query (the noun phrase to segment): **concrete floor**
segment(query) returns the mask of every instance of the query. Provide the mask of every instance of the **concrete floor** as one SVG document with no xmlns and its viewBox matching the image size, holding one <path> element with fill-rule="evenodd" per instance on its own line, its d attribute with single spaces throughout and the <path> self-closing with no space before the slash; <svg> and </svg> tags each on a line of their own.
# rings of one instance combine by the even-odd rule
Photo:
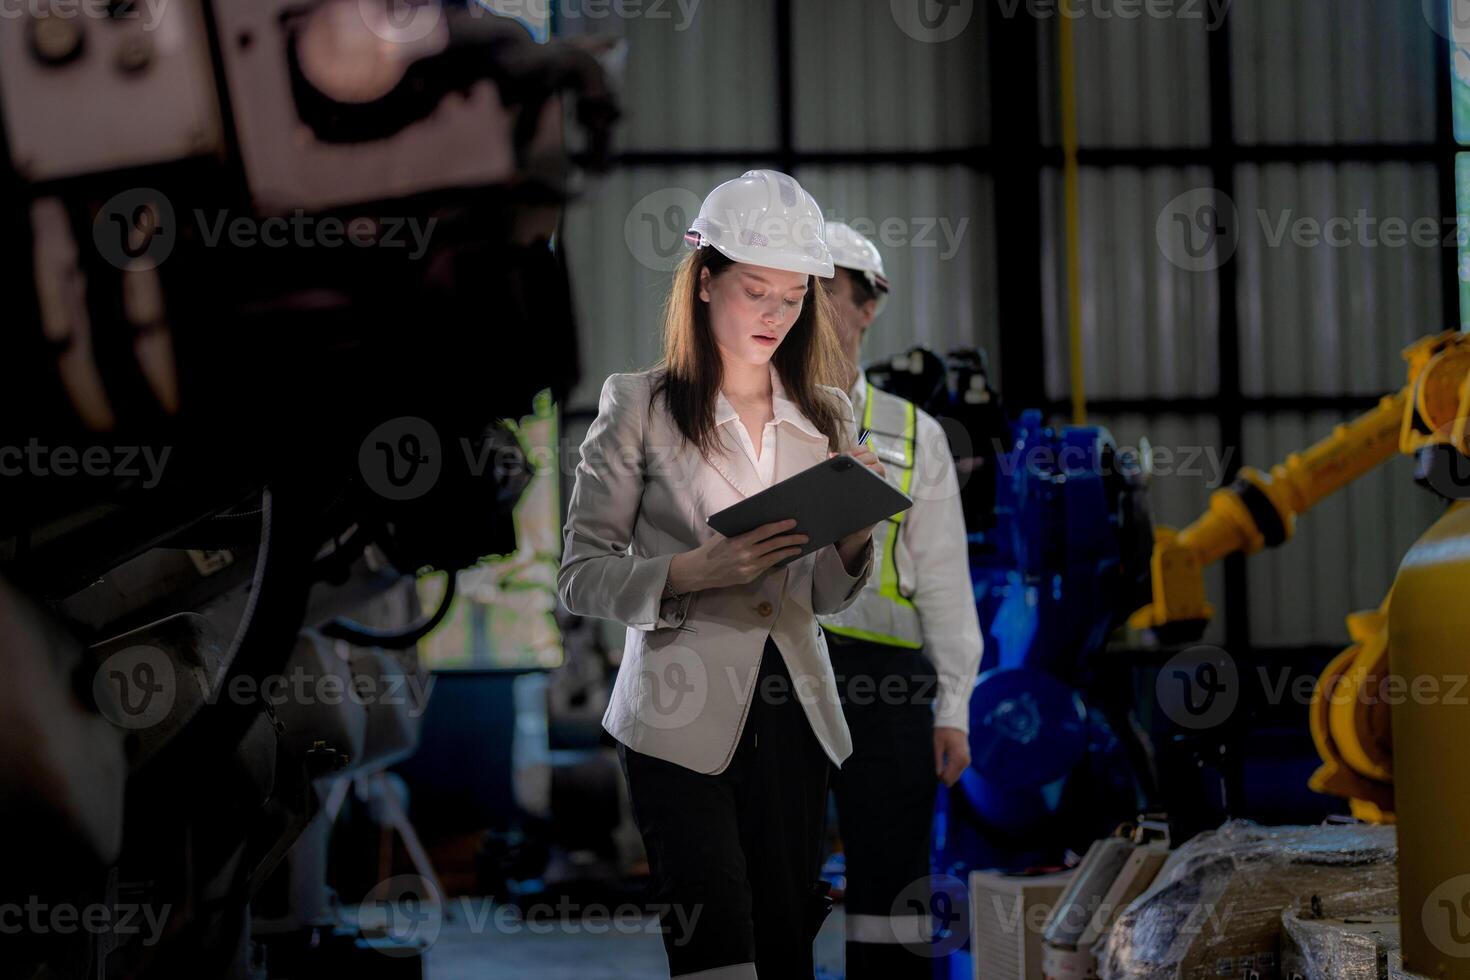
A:
<svg viewBox="0 0 1470 980">
<path fill-rule="evenodd" d="M 542 927 L 539 935 L 521 923 L 499 928 L 482 914 L 479 928 L 462 915 L 455 915 L 443 922 L 427 957 L 427 980 L 635 980 L 667 977 L 666 962 L 658 933 L 651 930 L 611 929 L 596 935 L 574 926 Z M 842 980 L 844 964 L 842 908 L 836 908 L 816 940 L 817 980 Z"/>
</svg>

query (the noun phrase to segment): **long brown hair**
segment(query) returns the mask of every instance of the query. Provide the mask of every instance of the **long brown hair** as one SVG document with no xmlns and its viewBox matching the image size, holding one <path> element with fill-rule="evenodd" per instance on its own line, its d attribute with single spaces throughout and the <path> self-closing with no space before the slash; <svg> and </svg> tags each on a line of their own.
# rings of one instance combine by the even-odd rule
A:
<svg viewBox="0 0 1470 980">
<path fill-rule="evenodd" d="M 735 263 L 712 246 L 693 249 L 677 267 L 663 311 L 663 355 L 657 367 L 653 395 L 662 398 L 684 438 L 706 455 L 718 450 L 713 406 L 723 383 L 723 363 L 711 330 L 708 305 L 698 297 L 702 269 L 709 269 L 712 279 L 728 271 Z M 830 450 L 842 450 L 841 423 L 835 405 L 816 388 L 820 384 L 843 389 L 848 367 L 835 332 L 830 298 L 819 284 L 810 280 L 803 309 L 771 359 L 787 395 L 828 440 Z"/>
</svg>

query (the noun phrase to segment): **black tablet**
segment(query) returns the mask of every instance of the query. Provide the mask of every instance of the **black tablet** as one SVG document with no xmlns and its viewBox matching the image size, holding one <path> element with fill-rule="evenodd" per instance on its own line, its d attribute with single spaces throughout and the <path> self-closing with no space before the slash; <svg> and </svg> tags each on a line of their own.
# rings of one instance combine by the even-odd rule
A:
<svg viewBox="0 0 1470 980">
<path fill-rule="evenodd" d="M 869 525 L 873 525 L 912 506 L 913 500 L 849 455 L 843 454 L 828 459 L 708 517 L 707 524 L 721 534 L 732 538 L 769 523 L 795 518 L 797 525 L 786 534 L 804 533 L 810 537 L 799 554 L 777 565 L 784 565 Z"/>
</svg>

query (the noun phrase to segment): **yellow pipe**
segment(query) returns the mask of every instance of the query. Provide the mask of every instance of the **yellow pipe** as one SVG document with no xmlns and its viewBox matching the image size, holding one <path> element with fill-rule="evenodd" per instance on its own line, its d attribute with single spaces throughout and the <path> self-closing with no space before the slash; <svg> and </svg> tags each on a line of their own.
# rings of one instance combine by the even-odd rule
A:
<svg viewBox="0 0 1470 980">
<path fill-rule="evenodd" d="M 1070 357 L 1072 423 L 1080 425 L 1086 423 L 1086 405 L 1082 342 L 1082 306 L 1080 272 L 1080 207 L 1075 57 L 1072 17 L 1064 15 L 1059 20 L 1059 57 L 1061 100 L 1061 123 L 1064 160 L 1064 192 L 1069 353 Z"/>
</svg>

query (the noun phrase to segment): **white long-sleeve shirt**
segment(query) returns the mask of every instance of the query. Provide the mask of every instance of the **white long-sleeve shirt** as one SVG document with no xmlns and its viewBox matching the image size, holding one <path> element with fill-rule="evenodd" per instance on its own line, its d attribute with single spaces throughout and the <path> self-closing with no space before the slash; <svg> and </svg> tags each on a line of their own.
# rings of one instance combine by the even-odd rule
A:
<svg viewBox="0 0 1470 980">
<path fill-rule="evenodd" d="M 960 490 L 948 440 L 937 420 L 916 407 L 915 468 L 909 493 L 915 502 L 900 523 L 894 551 L 899 593 L 913 602 L 920 619 L 924 653 L 938 672 L 940 687 L 936 700 L 936 726 L 969 730 L 969 701 L 980 663 L 983 646 L 968 565 L 968 548 Z M 856 420 L 864 418 L 866 385 L 861 374 L 849 394 Z M 886 600 L 865 591 L 854 604 Z"/>
</svg>

